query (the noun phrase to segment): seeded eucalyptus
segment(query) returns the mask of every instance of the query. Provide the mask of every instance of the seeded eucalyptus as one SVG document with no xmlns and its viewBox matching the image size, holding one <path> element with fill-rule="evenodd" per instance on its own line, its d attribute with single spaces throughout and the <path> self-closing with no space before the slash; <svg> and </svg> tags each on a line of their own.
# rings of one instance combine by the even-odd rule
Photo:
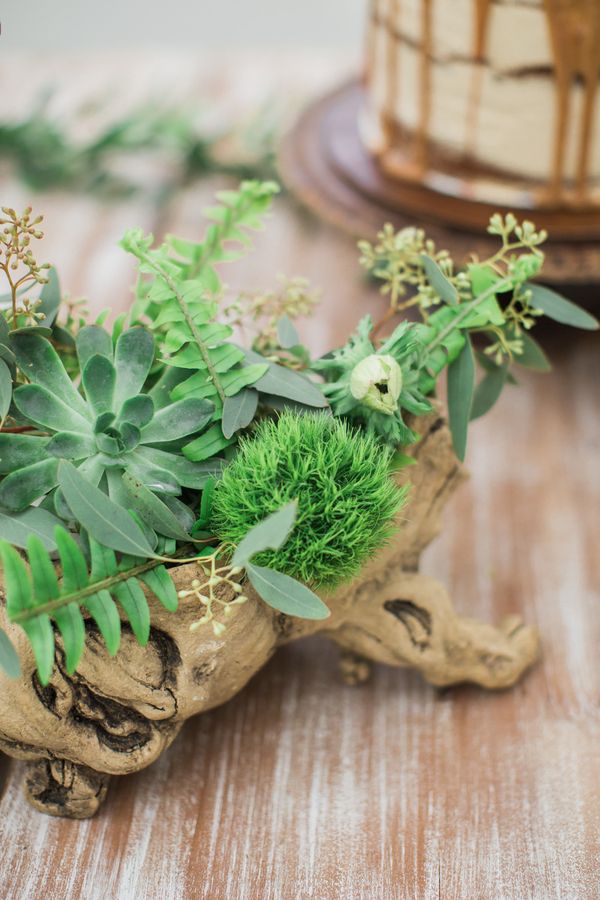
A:
<svg viewBox="0 0 600 900">
<path fill-rule="evenodd" d="M 422 229 L 405 228 L 397 232 L 387 224 L 380 233 L 375 244 L 364 241 L 359 242 L 360 262 L 372 277 L 382 282 L 381 292 L 389 297 L 389 311 L 374 329 L 373 339 L 383 323 L 413 307 L 423 320 L 419 323 L 400 325 L 407 329 L 405 340 L 412 341 L 414 350 L 409 363 L 405 358 L 403 374 L 419 372 L 416 382 L 423 395 L 432 393 L 441 370 L 448 368 L 448 410 L 455 451 L 461 460 L 465 456 L 468 422 L 488 411 L 497 400 L 505 384 L 515 379 L 510 370 L 514 365 L 541 370 L 549 368 L 545 355 L 530 333 L 540 316 L 545 315 L 563 324 L 593 330 L 599 326 L 593 317 L 553 291 L 531 280 L 541 274 L 545 255 L 540 248 L 547 236 L 529 221 L 520 222 L 510 213 L 505 218 L 496 213 L 489 222 L 488 233 L 499 237 L 500 246 L 496 253 L 483 261 L 473 256 L 466 266 L 459 268 L 446 250 L 438 250 Z M 325 372 L 332 383 L 325 390 L 342 408 L 392 440 L 396 439 L 397 429 L 383 427 L 382 406 L 377 417 L 367 410 L 369 397 L 376 397 L 376 387 L 371 387 L 358 407 L 351 389 L 342 399 L 339 379 L 344 377 L 334 364 L 334 360 L 325 359 L 315 367 Z M 400 394 L 390 415 L 399 417 L 403 404 Z M 385 355 L 387 346 L 399 330 L 376 350 L 379 356 Z M 476 359 L 483 376 L 476 385 Z"/>
</svg>

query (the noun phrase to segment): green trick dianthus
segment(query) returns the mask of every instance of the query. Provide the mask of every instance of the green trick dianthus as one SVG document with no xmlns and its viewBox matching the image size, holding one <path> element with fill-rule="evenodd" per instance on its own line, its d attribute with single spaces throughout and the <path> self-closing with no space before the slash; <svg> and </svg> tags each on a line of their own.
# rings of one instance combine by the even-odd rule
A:
<svg viewBox="0 0 600 900">
<path fill-rule="evenodd" d="M 393 532 L 394 518 L 405 501 L 406 488 L 398 487 L 391 476 L 391 451 L 373 437 L 360 432 L 344 421 L 321 414 L 283 413 L 279 418 L 263 420 L 253 434 L 240 442 L 239 450 L 216 486 L 213 501 L 212 522 L 214 531 L 220 540 L 237 544 L 254 525 L 292 500 L 298 500 L 298 513 L 295 527 L 284 546 L 276 551 L 265 551 L 254 560 L 308 583 L 329 588 L 356 575 L 364 561 L 373 555 Z"/>
</svg>

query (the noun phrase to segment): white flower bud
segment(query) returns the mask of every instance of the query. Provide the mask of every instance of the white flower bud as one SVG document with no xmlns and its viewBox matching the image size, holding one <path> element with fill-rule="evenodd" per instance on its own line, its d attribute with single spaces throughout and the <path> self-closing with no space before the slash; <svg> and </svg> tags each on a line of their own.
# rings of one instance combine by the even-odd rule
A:
<svg viewBox="0 0 600 900">
<path fill-rule="evenodd" d="M 402 370 L 394 358 L 390 355 L 371 354 L 355 366 L 351 374 L 350 389 L 352 396 L 368 407 L 387 415 L 392 415 L 398 408 L 398 401 L 402 388 Z"/>
</svg>

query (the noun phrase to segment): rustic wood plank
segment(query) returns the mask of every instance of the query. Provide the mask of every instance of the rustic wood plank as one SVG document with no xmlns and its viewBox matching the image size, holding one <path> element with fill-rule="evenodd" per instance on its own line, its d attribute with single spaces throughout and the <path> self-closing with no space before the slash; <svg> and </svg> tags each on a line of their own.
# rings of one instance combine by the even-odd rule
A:
<svg viewBox="0 0 600 900">
<path fill-rule="evenodd" d="M 282 649 L 241 695 L 226 706 L 189 723 L 171 749 L 151 769 L 113 783 L 104 810 L 91 822 L 55 821 L 29 812 L 21 796 L 20 765 L 0 757 L 0 893 L 9 900 L 42 895 L 70 898 L 333 898 L 578 898 L 597 898 L 600 849 L 599 667 L 600 621 L 598 549 L 600 495 L 599 336 L 562 333 L 550 349 L 557 365 L 550 376 L 524 377 L 521 387 L 507 392 L 494 412 L 473 426 L 468 462 L 472 477 L 449 504 L 446 531 L 424 557 L 423 569 L 447 583 L 459 611 L 493 621 L 515 611 L 542 630 L 543 662 L 514 690 L 494 695 L 466 687 L 436 693 L 413 673 L 377 667 L 371 682 L 362 688 L 347 688 L 336 675 L 337 651 L 321 638 Z M 325 298 L 319 318 L 303 325 L 302 332 L 316 353 L 343 339 L 361 313 L 381 309 L 381 300 L 362 282 L 352 241 L 303 217 L 285 200 L 278 202 L 270 229 L 257 239 L 256 255 L 227 275 L 233 287 L 268 287 L 278 272 L 306 274 L 322 287 Z M 82 198 L 41 197 L 37 205 L 47 208 L 47 254 L 59 262 L 67 290 L 125 307 L 132 271 L 113 248 L 127 224 L 197 235 L 200 212 L 214 185 L 201 183 L 159 212 L 143 204 L 104 208 Z M 24 196 L 22 188 L 11 184 L 12 196 Z"/>
</svg>

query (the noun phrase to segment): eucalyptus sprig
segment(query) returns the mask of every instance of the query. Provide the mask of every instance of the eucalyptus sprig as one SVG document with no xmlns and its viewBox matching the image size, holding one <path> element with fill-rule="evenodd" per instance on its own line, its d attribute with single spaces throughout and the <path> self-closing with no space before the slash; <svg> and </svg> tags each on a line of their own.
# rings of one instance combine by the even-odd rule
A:
<svg viewBox="0 0 600 900">
<path fill-rule="evenodd" d="M 389 310 L 370 335 L 373 360 L 371 381 L 361 398 L 351 391 L 352 376 L 334 363 L 340 352 L 318 363 L 316 368 L 326 372 L 330 382 L 325 391 L 339 403 L 344 379 L 348 384 L 342 407 L 392 441 L 398 438 L 398 429 L 390 426 L 401 415 L 402 401 L 397 387 L 393 388 L 394 397 L 390 401 L 389 384 L 396 385 L 417 367 L 421 372 L 418 382 L 422 395 L 433 393 L 439 373 L 448 367 L 448 409 L 455 450 L 461 460 L 465 453 L 468 422 L 488 411 L 497 400 L 505 384 L 515 379 L 510 369 L 514 364 L 543 371 L 550 367 L 544 353 L 529 332 L 542 315 L 577 328 L 592 329 L 599 327 L 595 318 L 555 292 L 531 280 L 541 273 L 545 255 L 540 248 L 548 235 L 528 221 L 519 222 L 513 214 L 492 216 L 487 231 L 501 240 L 497 251 L 484 260 L 474 257 L 461 269 L 446 251 L 438 250 L 422 229 L 406 228 L 396 232 L 390 224 L 385 226 L 374 245 L 366 241 L 359 242 L 360 261 L 372 277 L 382 281 L 381 293 L 389 296 Z M 423 322 L 408 325 L 411 337 L 421 348 L 409 364 L 405 358 L 400 375 L 395 371 L 379 381 L 375 370 L 387 353 L 387 342 L 375 348 L 377 334 L 382 324 L 410 307 L 416 307 Z M 475 360 L 479 360 L 483 375 L 476 387 Z M 373 398 L 383 406 L 375 411 L 368 406 Z M 377 397 L 378 383 L 386 393 L 386 398 Z M 482 343 L 481 352 L 473 347 L 473 339 Z"/>
</svg>

